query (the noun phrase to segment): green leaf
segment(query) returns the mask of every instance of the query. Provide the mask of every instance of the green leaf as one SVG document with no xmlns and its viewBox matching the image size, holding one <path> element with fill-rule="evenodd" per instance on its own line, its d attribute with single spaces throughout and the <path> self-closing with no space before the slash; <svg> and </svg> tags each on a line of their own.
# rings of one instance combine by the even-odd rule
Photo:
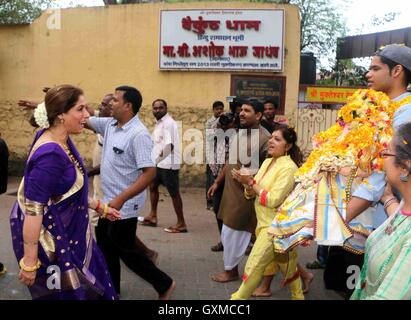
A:
<svg viewBox="0 0 411 320">
<path fill-rule="evenodd" d="M 30 0 L 32 1 L 24 0 L 0 0 L 0 24 L 27 24 L 31 23 L 34 19 L 40 16 L 43 10 L 50 6 L 55 0 Z"/>
</svg>

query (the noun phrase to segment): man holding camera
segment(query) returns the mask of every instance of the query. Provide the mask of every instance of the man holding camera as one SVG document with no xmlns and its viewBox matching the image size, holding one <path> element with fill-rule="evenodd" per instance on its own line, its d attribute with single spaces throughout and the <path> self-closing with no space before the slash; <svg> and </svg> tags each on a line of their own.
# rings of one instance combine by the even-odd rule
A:
<svg viewBox="0 0 411 320">
<path fill-rule="evenodd" d="M 206 132 L 207 141 L 211 141 L 209 139 L 210 136 L 212 139 L 212 134 L 217 127 L 219 119 L 219 117 L 223 114 L 224 110 L 224 103 L 221 101 L 215 101 L 212 106 L 213 114 L 213 116 L 208 119 L 205 126 Z M 212 176 L 212 175 L 209 164 L 207 162 L 206 167 L 206 192 L 207 210 L 211 210 L 213 207 L 212 199 L 207 198 L 207 192 L 208 190 L 211 186 L 214 180 Z"/>
<path fill-rule="evenodd" d="M 230 139 L 235 133 L 234 127 L 235 117 L 233 113 L 225 113 L 218 118 L 217 129 L 214 133 L 211 152 L 213 159 L 206 165 L 209 167 L 211 175 L 211 183 L 209 187 L 213 184 L 224 167 L 226 160 L 228 160 Z M 224 188 L 224 180 L 214 192 L 213 196 L 209 199 L 212 203 L 213 210 L 215 214 L 220 235 L 222 229 L 223 221 L 217 217 Z M 221 241 L 211 247 L 212 251 L 216 252 L 225 250 Z"/>
</svg>

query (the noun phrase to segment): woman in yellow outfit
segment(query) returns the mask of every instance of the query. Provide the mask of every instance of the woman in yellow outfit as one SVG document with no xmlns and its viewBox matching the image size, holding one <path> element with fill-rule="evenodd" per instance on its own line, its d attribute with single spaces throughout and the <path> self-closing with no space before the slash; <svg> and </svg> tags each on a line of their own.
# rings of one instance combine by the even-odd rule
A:
<svg viewBox="0 0 411 320">
<path fill-rule="evenodd" d="M 297 252 L 292 250 L 284 254 L 274 253 L 273 237 L 266 233 L 276 213 L 276 208 L 279 207 L 292 190 L 294 186 L 294 174 L 302 160 L 301 152 L 296 143 L 296 134 L 293 129 L 285 125 L 281 125 L 273 133 L 268 146 L 268 153 L 270 157 L 265 160 L 254 179 L 240 170 L 232 170 L 233 177 L 245 186 L 244 194 L 247 199 L 255 198 L 255 207 L 257 218 L 256 234 L 257 238 L 246 264 L 241 286 L 230 298 L 234 300 L 248 299 L 257 287 L 263 276 L 274 276 L 280 269 L 284 276 L 283 285 L 289 284 L 292 299 L 299 300 L 304 300 L 300 275 L 297 264 Z"/>
</svg>

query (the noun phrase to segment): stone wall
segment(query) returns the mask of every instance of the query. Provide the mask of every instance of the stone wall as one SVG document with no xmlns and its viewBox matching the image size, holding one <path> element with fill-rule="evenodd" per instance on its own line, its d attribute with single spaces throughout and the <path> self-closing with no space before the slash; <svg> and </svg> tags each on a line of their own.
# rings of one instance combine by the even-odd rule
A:
<svg viewBox="0 0 411 320">
<path fill-rule="evenodd" d="M 36 130 L 27 122 L 31 115 L 31 111 L 25 111 L 17 106 L 17 102 L 5 101 L 0 101 L 0 134 L 9 146 L 10 156 L 9 167 L 10 175 L 19 176 L 23 175 L 24 168 L 28 153 L 29 148 Z M 169 107 L 169 112 L 175 120 L 182 122 L 182 128 L 183 138 L 188 129 L 198 129 L 204 133 L 204 125 L 206 121 L 212 114 L 210 108 L 204 107 L 178 107 Z M 199 187 L 205 186 L 205 164 L 184 164 L 183 162 L 180 173 L 180 182 L 182 186 Z M 94 133 L 88 130 L 84 130 L 81 134 L 73 136 L 74 143 L 82 156 L 87 167 L 91 167 L 92 163 L 92 152 L 96 139 Z M 140 109 L 139 117 L 151 133 L 155 123 L 151 110 L 151 105 L 145 105 Z M 183 141 L 183 149 L 193 142 L 195 138 L 191 137 L 188 141 Z M 291 112 L 288 116 L 290 126 L 294 124 L 293 114 Z M 202 155 L 203 158 L 205 153 L 204 149 Z M 225 111 L 229 111 L 227 105 Z M 96 104 L 89 104 L 95 107 Z M 190 138 L 189 134 L 186 139 Z"/>
</svg>

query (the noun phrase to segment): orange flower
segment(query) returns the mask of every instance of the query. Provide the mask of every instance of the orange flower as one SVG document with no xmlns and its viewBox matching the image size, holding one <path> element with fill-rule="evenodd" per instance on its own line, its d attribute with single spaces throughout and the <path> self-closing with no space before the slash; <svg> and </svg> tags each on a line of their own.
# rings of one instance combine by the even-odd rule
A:
<svg viewBox="0 0 411 320">
<path fill-rule="evenodd" d="M 331 127 L 327 130 L 319 133 L 313 137 L 313 141 L 314 149 L 309 156 L 304 165 L 300 167 L 296 174 L 296 179 L 307 187 L 319 179 L 319 175 L 321 171 L 331 171 L 338 172 L 340 168 L 347 166 L 359 166 L 363 171 L 376 170 L 383 170 L 383 161 L 379 157 L 379 151 L 385 148 L 388 142 L 393 137 L 392 122 L 393 114 L 398 107 L 398 103 L 393 103 L 386 94 L 372 90 L 364 89 L 356 91 L 348 100 L 346 104 L 339 110 L 336 124 Z"/>
</svg>

